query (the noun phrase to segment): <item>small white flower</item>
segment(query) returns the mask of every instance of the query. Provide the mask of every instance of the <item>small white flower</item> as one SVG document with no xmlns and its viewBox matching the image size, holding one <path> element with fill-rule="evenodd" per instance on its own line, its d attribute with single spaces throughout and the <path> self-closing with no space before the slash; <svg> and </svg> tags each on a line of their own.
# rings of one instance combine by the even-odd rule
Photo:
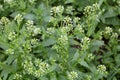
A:
<svg viewBox="0 0 120 80">
<path fill-rule="evenodd" d="M 79 77 L 78 76 L 77 72 L 73 71 L 69 73 L 68 74 L 68 79 L 70 80 L 74 80 Z"/>
<path fill-rule="evenodd" d="M 113 28 L 107 27 L 105 29 L 105 34 L 109 34 L 112 33 L 113 30 L 111 29 Z"/>
<path fill-rule="evenodd" d="M 12 49 L 7 49 L 6 52 L 6 54 L 14 54 L 14 50 Z"/>
<path fill-rule="evenodd" d="M 39 28 L 35 28 L 33 32 L 33 35 L 36 35 L 41 33 L 41 29 Z"/>
<path fill-rule="evenodd" d="M 106 73 L 106 66 L 104 65 L 98 65 L 97 67 L 97 71 L 103 74 L 104 73 Z"/>
<path fill-rule="evenodd" d="M 62 14 L 64 10 L 64 7 L 60 5 L 61 6 L 58 6 L 51 8 L 51 15 L 58 14 Z"/>
<path fill-rule="evenodd" d="M 31 26 L 35 23 L 31 20 L 27 20 L 26 24 L 27 26 Z"/>
<path fill-rule="evenodd" d="M 19 23 L 23 20 L 23 16 L 21 14 L 17 14 L 14 19 L 16 21 L 17 21 L 18 24 L 21 24 Z"/>
<path fill-rule="evenodd" d="M 8 39 L 12 41 L 14 38 L 15 40 L 16 34 L 15 32 L 14 32 L 10 32 L 8 36 Z"/>
</svg>

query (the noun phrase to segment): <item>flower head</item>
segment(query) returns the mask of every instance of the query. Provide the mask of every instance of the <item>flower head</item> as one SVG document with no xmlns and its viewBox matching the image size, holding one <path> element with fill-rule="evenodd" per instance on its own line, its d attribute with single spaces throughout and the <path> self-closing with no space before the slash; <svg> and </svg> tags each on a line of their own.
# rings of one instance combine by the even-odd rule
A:
<svg viewBox="0 0 120 80">
<path fill-rule="evenodd" d="M 79 77 L 78 76 L 77 72 L 73 71 L 71 72 L 69 72 L 68 75 L 68 79 L 70 80 L 74 80 Z"/>
<path fill-rule="evenodd" d="M 8 36 L 8 39 L 12 41 L 12 40 L 16 38 L 16 33 L 14 32 L 10 32 Z"/>
<path fill-rule="evenodd" d="M 16 22 L 17 20 L 18 25 L 19 24 L 22 22 L 23 18 L 24 17 L 20 14 L 17 14 L 14 19 Z"/>
</svg>

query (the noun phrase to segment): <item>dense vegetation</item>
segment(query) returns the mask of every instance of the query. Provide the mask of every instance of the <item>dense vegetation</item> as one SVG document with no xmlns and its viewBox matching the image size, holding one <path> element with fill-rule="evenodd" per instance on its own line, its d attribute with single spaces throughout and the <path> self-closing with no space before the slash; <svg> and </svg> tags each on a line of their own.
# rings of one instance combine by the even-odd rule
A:
<svg viewBox="0 0 120 80">
<path fill-rule="evenodd" d="M 120 0 L 0 0 L 0 80 L 120 80 Z"/>
</svg>

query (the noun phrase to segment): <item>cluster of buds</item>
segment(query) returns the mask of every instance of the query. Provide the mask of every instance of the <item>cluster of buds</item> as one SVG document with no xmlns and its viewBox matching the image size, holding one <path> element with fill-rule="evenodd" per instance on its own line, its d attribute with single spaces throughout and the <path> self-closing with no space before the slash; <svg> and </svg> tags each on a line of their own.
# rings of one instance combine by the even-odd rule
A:
<svg viewBox="0 0 120 80">
<path fill-rule="evenodd" d="M 46 33 L 50 35 L 53 34 L 54 34 L 55 30 L 55 28 L 51 27 L 52 28 L 47 28 L 47 29 Z"/>
<path fill-rule="evenodd" d="M 31 52 L 32 48 L 31 43 L 28 39 L 28 42 L 27 40 L 25 44 L 23 44 L 23 49 L 24 47 L 25 51 L 29 52 L 27 53 Z"/>
<path fill-rule="evenodd" d="M 13 79 L 18 80 L 22 80 L 22 76 L 23 75 L 16 73 L 13 78 Z"/>
<path fill-rule="evenodd" d="M 31 60 L 28 60 L 24 61 L 22 65 L 25 71 L 24 74 L 34 74 L 34 65 Z"/>
<path fill-rule="evenodd" d="M 70 72 L 68 74 L 68 79 L 70 80 L 74 80 L 78 78 L 78 73 L 74 71 Z"/>
<path fill-rule="evenodd" d="M 67 26 L 65 27 L 61 27 L 60 29 L 61 33 L 66 33 L 70 31 L 71 29 L 71 27 Z"/>
<path fill-rule="evenodd" d="M 116 33 L 112 33 L 111 39 L 112 38 L 117 39 L 118 38 L 118 34 Z"/>
<path fill-rule="evenodd" d="M 86 16 L 94 13 L 100 9 L 99 5 L 96 3 L 91 6 L 88 6 L 84 8 L 84 13 Z"/>
<path fill-rule="evenodd" d="M 44 75 L 49 72 L 49 65 L 45 62 L 42 61 L 38 59 L 34 59 L 36 60 L 34 62 L 36 67 L 38 67 L 38 69 L 36 69 L 35 73 L 36 77 L 40 77 L 40 76 Z"/>
<path fill-rule="evenodd" d="M 29 26 L 33 26 L 34 22 L 31 20 L 27 20 L 26 25 Z"/>
<path fill-rule="evenodd" d="M 74 10 L 73 6 L 67 6 L 66 11 L 67 14 L 73 14 L 73 10 Z"/>
<path fill-rule="evenodd" d="M 8 40 L 12 41 L 13 40 L 17 37 L 15 36 L 17 36 L 15 32 L 10 32 L 8 36 Z"/>
<path fill-rule="evenodd" d="M 91 53 L 87 55 L 88 62 L 89 61 L 90 61 L 94 59 L 96 57 Z"/>
<path fill-rule="evenodd" d="M 105 27 L 105 34 L 107 34 L 109 35 L 113 32 L 112 28 L 108 27 Z"/>
<path fill-rule="evenodd" d="M 63 13 L 64 9 L 64 7 L 60 5 L 61 6 L 52 7 L 51 10 L 51 15 L 53 16 L 58 14 L 58 15 Z"/>
<path fill-rule="evenodd" d="M 18 25 L 20 25 L 21 21 L 22 23 L 23 17 L 21 14 L 17 14 L 14 19 L 16 22 L 17 20 Z"/>
<path fill-rule="evenodd" d="M 32 35 L 34 36 L 38 34 L 41 34 L 41 29 L 36 27 L 34 30 Z"/>
<path fill-rule="evenodd" d="M 33 46 L 38 44 L 38 39 L 31 39 L 30 43 L 31 41 L 31 45 L 33 45 Z"/>
<path fill-rule="evenodd" d="M 86 80 L 91 80 L 92 78 L 92 76 L 90 75 L 86 75 Z"/>
<path fill-rule="evenodd" d="M 65 45 L 68 43 L 68 39 L 67 35 L 61 35 L 59 39 L 58 37 L 58 41 L 61 45 L 61 43 Z"/>
<path fill-rule="evenodd" d="M 88 37 L 84 37 L 86 38 L 83 38 L 81 42 L 82 44 L 81 43 L 82 50 L 85 50 L 89 48 L 90 40 Z"/>
<path fill-rule="evenodd" d="M 14 50 L 12 49 L 8 49 L 6 50 L 6 54 L 10 55 L 8 54 L 14 54 Z"/>
<path fill-rule="evenodd" d="M 6 17 L 2 17 L 0 21 L 0 24 L 5 25 L 6 25 L 10 22 L 8 18 Z"/>
<path fill-rule="evenodd" d="M 35 59 L 32 63 L 32 60 L 27 60 L 23 63 L 23 67 L 25 71 L 24 74 L 29 74 L 35 76 L 37 78 L 39 78 L 44 75 L 48 73 L 49 71 L 49 65 L 46 63 L 38 59 Z"/>
<path fill-rule="evenodd" d="M 79 23 L 80 19 L 79 17 L 74 17 L 73 21 L 75 22 L 73 23 Z"/>
<path fill-rule="evenodd" d="M 105 65 L 98 65 L 97 67 L 97 71 L 102 74 L 107 74 L 106 67 Z"/>
<path fill-rule="evenodd" d="M 34 24 L 33 21 L 29 20 L 26 22 L 27 30 L 28 32 L 33 34 L 31 35 L 33 36 L 37 36 L 35 35 L 41 34 L 41 29 L 36 27 L 37 26 L 32 25 Z"/>
<path fill-rule="evenodd" d="M 80 33 L 84 33 L 84 29 L 83 29 L 82 25 L 78 24 L 75 29 L 75 32 Z"/>
<path fill-rule="evenodd" d="M 63 21 L 65 25 L 66 24 L 67 25 L 72 23 L 72 19 L 68 16 L 66 17 L 65 17 Z"/>
</svg>

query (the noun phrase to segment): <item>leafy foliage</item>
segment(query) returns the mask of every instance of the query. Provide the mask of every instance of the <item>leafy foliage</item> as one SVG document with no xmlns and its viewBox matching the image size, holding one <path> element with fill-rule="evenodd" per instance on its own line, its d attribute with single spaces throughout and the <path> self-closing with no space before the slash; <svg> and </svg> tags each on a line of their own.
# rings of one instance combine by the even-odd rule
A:
<svg viewBox="0 0 120 80">
<path fill-rule="evenodd" d="M 0 0 L 0 80 L 119 80 L 120 78 L 120 38 L 120 0 Z"/>
</svg>

